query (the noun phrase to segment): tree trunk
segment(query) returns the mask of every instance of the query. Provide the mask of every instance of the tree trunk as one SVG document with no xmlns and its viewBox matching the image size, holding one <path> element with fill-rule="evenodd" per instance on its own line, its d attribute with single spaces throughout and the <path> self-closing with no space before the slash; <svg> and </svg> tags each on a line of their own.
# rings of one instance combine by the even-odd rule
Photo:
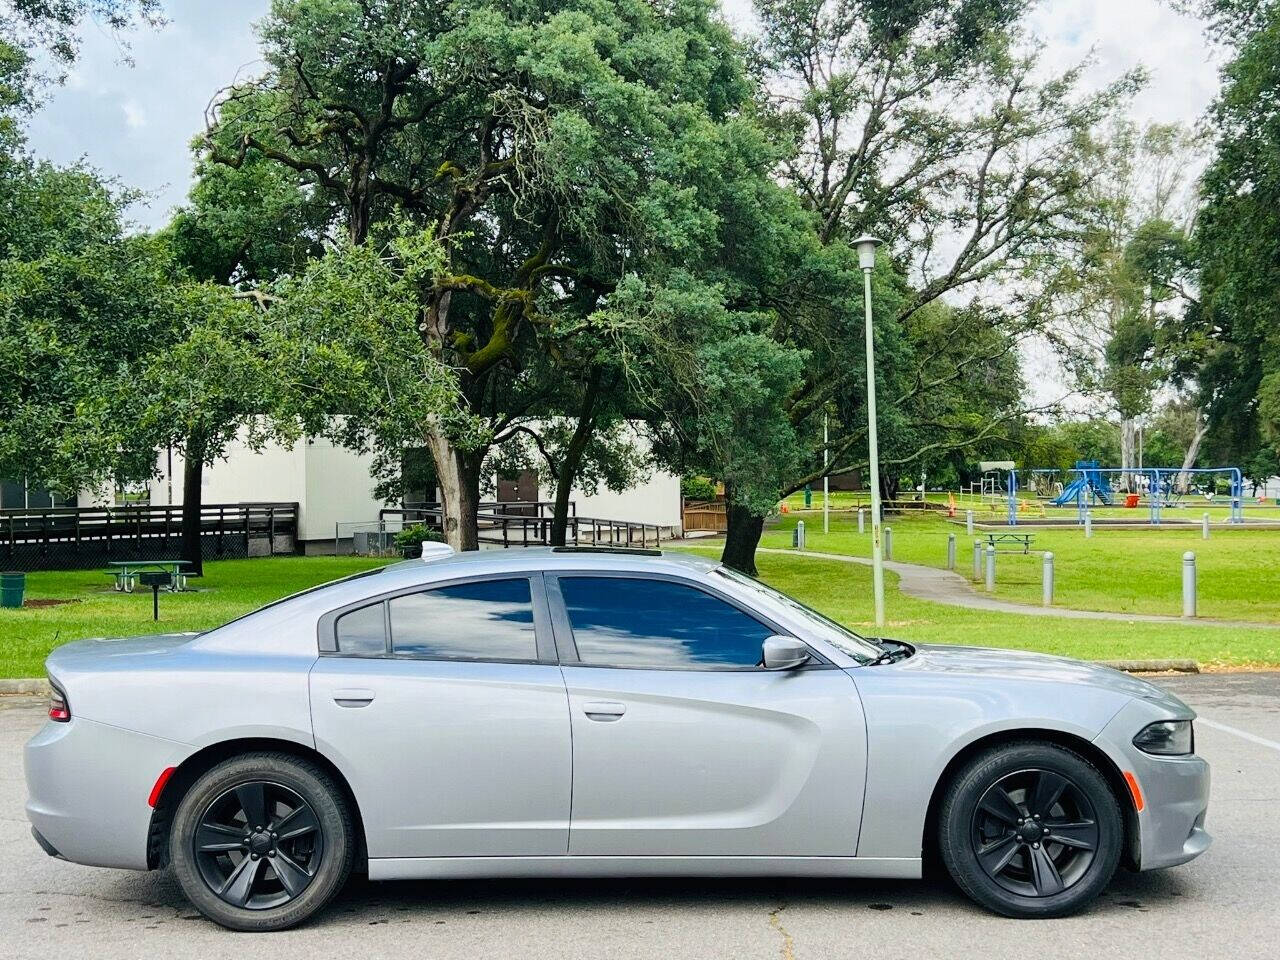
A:
<svg viewBox="0 0 1280 960">
<path fill-rule="evenodd" d="M 1176 487 L 1178 493 L 1185 494 L 1188 490 L 1190 475 L 1188 471 L 1194 467 L 1200 448 L 1208 430 L 1208 419 L 1201 413 L 1197 413 L 1196 428 L 1191 442 L 1188 448 L 1180 471 L 1177 478 Z"/>
<path fill-rule="evenodd" d="M 185 445 L 181 531 L 181 558 L 190 564 L 185 570 L 189 575 L 201 576 L 203 572 L 202 565 L 201 519 L 202 511 L 202 477 L 204 465 L 204 443 L 194 437 L 188 439 Z"/>
<path fill-rule="evenodd" d="M 735 504 L 730 499 L 727 503 L 727 531 L 725 544 L 720 561 L 732 568 L 752 576 L 758 575 L 755 563 L 755 553 L 763 532 L 765 517 L 751 512 L 747 507 Z"/>
<path fill-rule="evenodd" d="M 1120 423 L 1120 466 L 1122 470 L 1118 486 L 1126 493 L 1134 492 L 1132 472 L 1136 467 L 1137 423 L 1135 418 L 1122 416 Z"/>
<path fill-rule="evenodd" d="M 575 429 L 557 470 L 555 497 L 549 543 L 554 546 L 564 546 L 566 542 L 569 497 L 595 426 L 595 406 L 599 393 L 600 373 L 598 368 L 593 368 L 587 383 Z"/>
<path fill-rule="evenodd" d="M 462 451 L 439 429 L 429 430 L 425 439 L 436 465 L 437 479 L 441 492 L 443 513 L 442 522 L 443 532 L 449 545 L 458 551 L 478 550 L 478 537 L 479 473 L 484 451 Z"/>
</svg>

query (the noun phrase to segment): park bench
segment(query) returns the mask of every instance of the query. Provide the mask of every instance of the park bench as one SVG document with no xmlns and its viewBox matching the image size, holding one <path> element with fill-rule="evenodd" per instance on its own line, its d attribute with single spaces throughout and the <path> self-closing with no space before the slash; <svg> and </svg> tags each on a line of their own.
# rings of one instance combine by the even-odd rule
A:
<svg viewBox="0 0 1280 960">
<path fill-rule="evenodd" d="M 986 538 L 987 543 L 999 552 L 1018 552 L 1029 555 L 1034 539 L 1035 534 L 1025 533 L 987 533 Z M 1015 548 L 1001 551 L 1000 544 L 1012 544 L 1016 544 L 1020 549 Z"/>
<path fill-rule="evenodd" d="M 170 577 L 168 589 L 174 592 L 186 590 L 188 577 L 183 568 L 190 566 L 190 562 L 185 560 L 158 560 L 154 561 L 109 561 L 108 566 L 112 568 L 109 572 L 115 579 L 115 590 L 130 593 L 134 590 L 140 574 L 147 571 L 155 571 L 168 573 Z"/>
</svg>

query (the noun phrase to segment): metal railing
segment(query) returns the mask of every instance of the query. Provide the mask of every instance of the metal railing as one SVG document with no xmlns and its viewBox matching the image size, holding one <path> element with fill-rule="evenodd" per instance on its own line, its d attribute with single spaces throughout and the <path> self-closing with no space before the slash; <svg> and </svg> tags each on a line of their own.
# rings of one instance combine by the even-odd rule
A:
<svg viewBox="0 0 1280 960">
<path fill-rule="evenodd" d="M 107 507 L 77 507 L 0 510 L 0 564 L 15 570 L 75 569 L 96 567 L 112 560 L 175 559 L 181 549 L 182 505 L 127 505 Z M 201 507 L 201 545 L 206 560 L 295 551 L 298 527 L 298 504 L 293 502 L 206 504 Z"/>
<path fill-rule="evenodd" d="M 550 545 L 553 503 L 547 502 L 521 502 L 501 503 L 487 502 L 481 504 L 478 513 L 478 534 L 480 542 L 506 547 Z M 360 552 L 356 540 L 362 537 L 365 547 L 395 554 L 394 533 L 419 523 L 435 530 L 442 530 L 443 508 L 433 504 L 382 509 L 376 522 L 357 524 L 339 524 L 335 532 L 335 552 L 344 552 L 345 542 L 349 540 L 351 552 Z M 663 528 L 656 524 L 577 516 L 572 506 L 566 525 L 566 544 L 577 545 L 629 546 L 645 548 L 659 546 L 663 537 Z"/>
</svg>

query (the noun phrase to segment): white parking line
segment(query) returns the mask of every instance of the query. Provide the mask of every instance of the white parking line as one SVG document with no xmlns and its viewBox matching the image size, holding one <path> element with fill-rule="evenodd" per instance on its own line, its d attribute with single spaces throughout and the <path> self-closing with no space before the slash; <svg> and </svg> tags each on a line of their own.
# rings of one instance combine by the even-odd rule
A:
<svg viewBox="0 0 1280 960">
<path fill-rule="evenodd" d="M 1196 723 L 1228 733 L 1249 741 L 1271 749 L 1280 752 L 1280 742 L 1267 739 L 1237 728 L 1208 719 L 1202 716 L 1197 716 Z"/>
</svg>

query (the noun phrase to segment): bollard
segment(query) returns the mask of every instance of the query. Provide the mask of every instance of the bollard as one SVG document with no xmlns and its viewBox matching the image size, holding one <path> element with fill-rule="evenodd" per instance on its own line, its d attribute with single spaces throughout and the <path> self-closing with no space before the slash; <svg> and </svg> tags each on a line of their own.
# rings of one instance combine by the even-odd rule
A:
<svg viewBox="0 0 1280 960">
<path fill-rule="evenodd" d="M 793 536 L 793 546 L 797 549 L 803 551 L 805 548 L 805 528 L 804 521 L 797 521 Z"/>
<path fill-rule="evenodd" d="M 883 529 L 883 558 L 886 560 L 892 560 L 892 549 L 893 545 L 892 528 L 886 525 Z"/>
<path fill-rule="evenodd" d="M 967 535 L 972 536 L 974 531 L 974 511 L 971 509 L 966 509 L 966 529 Z"/>
<path fill-rule="evenodd" d="M 1091 538 L 1093 534 L 1092 529 L 1092 512 L 1087 510 L 1085 513 L 1085 521 L 1084 525 L 1085 535 L 1086 538 Z"/>
<path fill-rule="evenodd" d="M 947 570 L 954 571 L 956 567 L 956 538 L 955 534 L 949 534 L 947 546 Z"/>
<path fill-rule="evenodd" d="M 857 512 L 858 526 L 858 532 L 860 535 L 865 533 L 865 524 L 864 509 L 860 507 Z"/>
<path fill-rule="evenodd" d="M 994 545 L 988 545 L 986 548 L 986 565 L 985 588 L 988 593 L 993 592 L 995 587 L 996 557 L 996 551 Z"/>
<path fill-rule="evenodd" d="M 1196 599 L 1197 585 L 1196 558 L 1194 552 L 1188 551 L 1183 555 L 1183 609 L 1182 616 L 1186 618 L 1196 618 Z"/>
<path fill-rule="evenodd" d="M 972 579 L 976 582 L 982 579 L 982 541 L 976 538 L 973 545 L 973 566 Z"/>
<path fill-rule="evenodd" d="M 1047 607 L 1053 605 L 1054 585 L 1054 556 L 1052 552 L 1045 552 L 1043 556 L 1042 577 L 1042 597 L 1043 605 Z"/>
<path fill-rule="evenodd" d="M 1210 538 L 1210 516 L 1208 512 L 1204 512 L 1202 515 L 1202 539 L 1207 540 Z"/>
</svg>

